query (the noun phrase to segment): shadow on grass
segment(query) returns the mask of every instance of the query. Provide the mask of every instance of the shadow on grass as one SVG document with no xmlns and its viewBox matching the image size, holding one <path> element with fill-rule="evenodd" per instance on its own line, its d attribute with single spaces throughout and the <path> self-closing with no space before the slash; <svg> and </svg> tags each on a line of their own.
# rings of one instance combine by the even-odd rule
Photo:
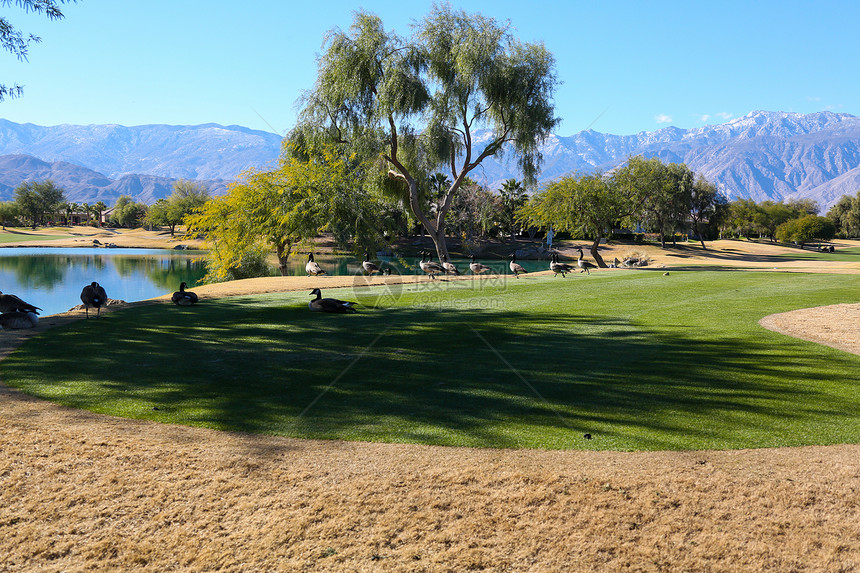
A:
<svg viewBox="0 0 860 573">
<path fill-rule="evenodd" d="M 5 383 L 37 396 L 74 407 L 122 416 L 235 431 L 301 437 L 496 447 L 631 449 L 733 448 L 860 441 L 857 389 L 856 359 L 838 352 L 802 353 L 800 344 L 768 333 L 757 340 L 698 337 L 686 327 L 649 329 L 623 319 L 571 314 L 549 317 L 504 310 L 410 308 L 370 309 L 355 315 L 324 315 L 270 297 L 212 301 L 190 308 L 156 305 L 129 309 L 99 321 L 81 321 L 34 338 L 0 365 Z"/>
</svg>

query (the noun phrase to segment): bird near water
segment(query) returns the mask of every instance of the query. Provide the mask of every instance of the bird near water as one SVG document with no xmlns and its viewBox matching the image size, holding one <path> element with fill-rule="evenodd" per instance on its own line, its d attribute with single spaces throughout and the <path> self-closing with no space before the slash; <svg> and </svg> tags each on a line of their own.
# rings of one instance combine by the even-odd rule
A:
<svg viewBox="0 0 860 573">
<path fill-rule="evenodd" d="M 551 256 L 550 265 L 550 270 L 555 273 L 554 276 L 561 274 L 564 279 L 566 274 L 573 271 L 573 267 L 571 265 L 564 263 L 560 263 L 558 260 L 559 254 L 554 252 Z"/>
<path fill-rule="evenodd" d="M 310 301 L 308 305 L 311 311 L 331 313 L 354 313 L 358 310 L 353 307 L 359 303 L 348 301 L 331 298 L 322 298 L 320 288 L 314 288 L 309 295 L 316 295 L 316 298 Z"/>
<path fill-rule="evenodd" d="M 431 255 L 428 251 L 421 251 L 422 258 L 418 265 L 424 273 L 430 276 L 431 279 L 435 280 L 435 274 L 443 274 L 446 272 L 443 266 L 429 259 Z"/>
<path fill-rule="evenodd" d="M 476 261 L 476 256 L 472 254 L 471 261 L 469 266 L 472 273 L 475 274 L 481 274 L 489 272 L 492 269 L 488 266 L 483 264 Z"/>
<path fill-rule="evenodd" d="M 582 248 L 578 248 L 579 255 L 577 265 L 581 270 L 580 272 L 584 271 L 588 274 L 590 274 L 589 269 L 598 267 L 595 264 L 588 261 L 583 260 L 583 252 Z"/>
<path fill-rule="evenodd" d="M 306 264 L 306 272 L 308 277 L 313 276 L 319 276 L 327 273 L 325 272 L 317 262 L 315 262 L 313 253 L 308 253 L 308 261 Z"/>
<path fill-rule="evenodd" d="M 516 262 L 516 255 L 515 253 L 511 255 L 511 260 L 509 264 L 510 271 L 516 276 L 514 277 L 518 279 L 518 275 L 521 273 L 525 274 L 527 271 L 520 264 Z"/>
<path fill-rule="evenodd" d="M 88 311 L 91 306 L 97 309 L 97 318 L 100 318 L 100 308 L 107 305 L 108 299 L 104 288 L 94 281 L 90 285 L 86 285 L 83 289 L 80 296 L 86 311 L 86 316 L 88 320 Z"/>
<path fill-rule="evenodd" d="M 179 291 L 174 292 L 172 296 L 172 302 L 181 306 L 189 306 L 198 302 L 198 295 L 191 291 L 186 291 L 187 283 L 182 281 L 179 288 Z"/>
<path fill-rule="evenodd" d="M 461 274 L 454 264 L 448 261 L 447 255 L 442 255 L 442 261 L 441 265 L 445 270 L 446 274 L 451 275 L 458 276 Z"/>
<path fill-rule="evenodd" d="M 370 261 L 369 254 L 368 252 L 364 252 L 364 260 L 362 266 L 365 272 L 370 275 L 374 273 L 380 273 L 380 267 L 374 263 Z"/>
<path fill-rule="evenodd" d="M 38 325 L 39 320 L 38 315 L 34 312 L 17 310 L 0 314 L 0 328 L 5 330 L 16 329 L 21 329 L 32 328 Z"/>
<path fill-rule="evenodd" d="M 24 301 L 17 296 L 12 294 L 5 294 L 0 291 L 0 313 L 9 313 L 18 311 L 32 313 L 38 315 L 42 309 Z"/>
</svg>

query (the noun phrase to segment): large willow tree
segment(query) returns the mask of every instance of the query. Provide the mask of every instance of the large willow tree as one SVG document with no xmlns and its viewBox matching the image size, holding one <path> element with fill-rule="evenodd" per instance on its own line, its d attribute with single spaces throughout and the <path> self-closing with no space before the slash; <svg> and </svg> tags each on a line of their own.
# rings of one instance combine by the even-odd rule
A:
<svg viewBox="0 0 860 573">
<path fill-rule="evenodd" d="M 340 154 L 340 149 L 329 146 L 318 150 L 309 158 L 304 160 L 295 155 L 287 155 L 273 171 L 250 171 L 230 186 L 226 195 L 212 198 L 185 219 L 189 234 L 204 233 L 209 245 L 208 261 L 210 270 L 208 280 L 218 281 L 233 278 L 250 254 L 253 260 L 256 255 L 274 249 L 281 273 L 286 275 L 288 259 L 294 247 L 313 238 L 322 231 L 330 230 L 341 243 L 348 236 L 356 246 L 371 249 L 378 247 L 383 241 L 382 235 L 386 230 L 380 214 L 386 207 L 375 195 L 366 192 L 356 184 L 364 165 Z"/>
<path fill-rule="evenodd" d="M 290 139 L 297 141 L 323 137 L 347 147 L 362 157 L 375 157 L 390 191 L 398 193 L 433 239 L 439 256 L 448 255 L 445 237 L 445 216 L 465 179 L 487 158 L 511 152 L 516 158 L 526 184 L 534 181 L 542 159 L 538 147 L 557 124 L 552 97 L 556 82 L 553 56 L 540 44 L 521 43 L 511 35 L 511 27 L 484 16 L 457 11 L 446 5 L 434 5 L 426 19 L 413 25 L 413 34 L 407 38 L 385 30 L 381 18 L 363 11 L 357 12 L 349 31 L 335 29 L 327 35 L 318 64 L 318 76 L 314 88 L 304 96 L 300 120 Z M 435 213 L 429 212 L 421 199 L 419 183 L 442 168 L 450 174 L 450 183 Z"/>
</svg>

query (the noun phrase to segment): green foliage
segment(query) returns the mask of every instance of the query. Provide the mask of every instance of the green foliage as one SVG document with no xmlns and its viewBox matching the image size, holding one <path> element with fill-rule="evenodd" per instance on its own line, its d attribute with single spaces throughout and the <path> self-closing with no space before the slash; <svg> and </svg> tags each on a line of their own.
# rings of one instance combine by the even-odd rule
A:
<svg viewBox="0 0 860 573">
<path fill-rule="evenodd" d="M 791 242 L 798 243 L 801 247 L 806 243 L 816 240 L 830 240 L 835 236 L 836 226 L 830 218 L 813 215 L 806 215 L 806 216 L 788 221 L 779 226 L 776 231 L 776 235 L 777 239 L 783 242 Z"/>
<path fill-rule="evenodd" d="M 453 10 L 449 5 L 434 5 L 427 17 L 415 25 L 413 35 L 407 38 L 385 30 L 379 17 L 363 11 L 356 13 L 349 31 L 334 30 L 327 34 L 315 87 L 305 96 L 299 123 L 290 138 L 305 145 L 323 139 L 345 146 L 359 157 L 377 160 L 376 169 L 365 172 L 365 177 L 404 201 L 434 240 L 439 256 L 448 254 L 445 239 L 446 215 L 466 178 L 485 158 L 510 152 L 516 157 L 527 184 L 534 181 L 541 159 L 537 146 L 559 122 L 553 115 L 552 95 L 556 84 L 553 56 L 541 45 L 524 44 L 511 37 L 510 26 L 482 16 Z M 433 213 L 421 191 L 422 183 L 443 166 L 450 171 L 451 178 Z M 492 134 L 487 143 L 477 148 L 473 141 L 474 129 L 487 128 Z M 389 185 L 380 183 L 380 175 L 390 179 Z"/>
<path fill-rule="evenodd" d="M 20 216 L 29 220 L 34 228 L 39 224 L 45 222 L 46 218 L 62 211 L 65 201 L 64 190 L 58 187 L 50 180 L 38 181 L 30 181 L 21 183 L 14 191 L 15 202 Z"/>
<path fill-rule="evenodd" d="M 525 225 L 543 227 L 553 226 L 556 231 L 587 235 L 593 239 L 592 254 L 600 267 L 605 265 L 596 248 L 600 241 L 604 237 L 613 229 L 621 225 L 637 213 L 641 203 L 639 186 L 630 184 L 625 178 L 625 184 L 620 184 L 617 177 L 607 177 L 599 174 L 565 177 L 552 183 L 543 191 L 534 195 L 518 212 L 517 218 Z"/>
<path fill-rule="evenodd" d="M 385 209 L 382 200 L 360 187 L 361 175 L 367 164 L 341 154 L 341 150 L 332 146 L 320 146 L 311 154 L 294 153 L 284 157 L 278 169 L 270 172 L 248 172 L 241 181 L 232 185 L 225 196 L 212 198 L 185 219 L 189 233 L 204 233 L 210 245 L 209 259 L 210 279 L 228 275 L 264 243 L 276 251 L 282 274 L 286 272 L 287 259 L 296 244 L 314 237 L 324 230 L 330 230 L 342 244 L 351 239 L 356 250 L 374 250 L 383 243 L 387 224 L 383 219 Z"/>
<path fill-rule="evenodd" d="M 510 236 L 511 240 L 515 239 L 516 234 L 518 227 L 518 223 L 516 217 L 517 211 L 525 205 L 528 199 L 528 195 L 521 182 L 514 179 L 509 179 L 503 182 L 502 187 L 499 192 L 500 193 L 502 209 L 500 215 L 500 223 L 502 231 Z"/>
<path fill-rule="evenodd" d="M 107 209 L 107 205 L 103 201 L 99 200 L 91 207 L 92 212 L 96 219 L 98 228 L 102 226 L 102 218 L 103 214 Z"/>
<path fill-rule="evenodd" d="M 685 164 L 665 164 L 657 157 L 646 159 L 641 156 L 629 158 L 627 165 L 615 171 L 615 179 L 622 188 L 635 188 L 641 201 L 640 216 L 645 226 L 654 232 L 659 233 L 664 247 L 666 234 L 674 237 L 675 231 L 686 221 L 692 210 L 692 197 L 695 175 Z"/>
<path fill-rule="evenodd" d="M 460 237 L 467 252 L 474 253 L 478 252 L 480 240 L 488 238 L 503 211 L 503 206 L 498 196 L 474 183 L 471 183 L 462 187 L 453 202 L 450 210 L 447 215 L 448 226 L 453 233 Z"/>
<path fill-rule="evenodd" d="M 138 227 L 146 216 L 147 208 L 145 204 L 136 202 L 128 195 L 123 195 L 118 198 L 110 215 L 109 220 L 111 224 L 123 227 Z"/>
<path fill-rule="evenodd" d="M 844 238 L 860 237 L 860 190 L 855 196 L 845 195 L 827 212 L 827 217 L 833 221 L 839 235 Z"/>
<path fill-rule="evenodd" d="M 0 46 L 17 57 L 18 61 L 26 61 L 30 44 L 41 42 L 41 38 L 32 34 L 25 35 L 22 31 L 16 28 L 4 17 L 0 16 Z M 68 0 L 16 0 L 15 4 L 26 12 L 33 12 L 37 14 L 43 14 L 51 20 L 56 20 L 64 17 L 58 5 L 65 3 Z M 22 86 L 16 84 L 11 86 L 0 84 L 0 103 L 6 98 L 17 98 L 24 92 Z M 12 5 L 12 0 L 1 0 L 0 6 L 8 6 Z"/>
<path fill-rule="evenodd" d="M 175 235 L 176 226 L 182 224 L 185 217 L 204 205 L 210 199 L 208 188 L 204 185 L 196 182 L 184 180 L 179 180 L 174 183 L 171 196 L 166 199 L 160 199 L 149 208 L 146 219 L 147 224 L 159 226 L 163 225 L 169 227 L 171 236 Z"/>
<path fill-rule="evenodd" d="M 106 321 L 79 321 L 38 334 L 0 364 L 2 382 L 44 399 L 112 415 L 228 430 L 300 437 L 487 447 L 634 450 L 753 448 L 860 442 L 860 395 L 857 391 L 860 356 L 763 330 L 757 322 L 765 315 L 794 309 L 857 301 L 856 278 L 844 275 L 738 272 L 673 272 L 670 280 L 654 272 L 598 273 L 587 279 L 528 279 L 472 290 L 459 283 L 415 286 L 390 307 L 363 306 L 356 316 L 334 316 L 308 312 L 306 291 L 207 301 L 187 310 L 166 304 L 143 306 L 115 312 Z M 350 289 L 331 289 L 323 295 L 349 300 L 356 294 Z M 144 347 L 147 355 L 131 368 L 116 368 L 139 355 Z M 96 359 L 81 360 L 81 339 Z M 384 293 L 381 287 L 368 293 L 369 301 Z"/>
<path fill-rule="evenodd" d="M 700 176 L 695 182 L 691 194 L 689 215 L 704 250 L 705 247 L 705 238 L 714 238 L 706 235 L 712 235 L 719 227 L 721 222 L 726 216 L 728 212 L 728 201 L 718 190 L 716 186 Z"/>
<path fill-rule="evenodd" d="M 0 226 L 1 224 L 4 231 L 7 224 L 13 224 L 17 219 L 19 211 L 18 204 L 14 201 L 5 201 L 0 203 Z"/>
</svg>

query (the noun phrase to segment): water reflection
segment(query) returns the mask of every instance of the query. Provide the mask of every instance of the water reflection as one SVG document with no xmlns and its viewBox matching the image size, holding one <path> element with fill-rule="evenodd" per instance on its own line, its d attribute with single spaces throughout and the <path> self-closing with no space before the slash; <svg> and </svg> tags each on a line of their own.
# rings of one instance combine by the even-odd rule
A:
<svg viewBox="0 0 860 573">
<path fill-rule="evenodd" d="M 0 248 L 0 291 L 15 294 L 34 305 L 43 309 L 45 315 L 63 312 L 80 303 L 79 295 L 83 286 L 95 281 L 102 285 L 110 298 L 126 300 L 130 302 L 147 299 L 176 291 L 182 281 L 194 286 L 207 274 L 201 252 L 148 249 L 61 248 Z M 344 255 L 329 255 L 319 254 L 314 257 L 329 275 L 354 275 L 362 272 L 362 259 Z M 419 258 L 373 257 L 383 269 L 390 268 L 392 274 L 420 274 Z M 286 273 L 291 276 L 305 276 L 306 255 L 298 254 L 290 257 Z M 480 260 L 501 274 L 509 274 L 507 260 Z M 520 261 L 528 271 L 544 270 L 549 264 L 545 261 Z M 462 274 L 469 274 L 468 259 L 453 259 Z M 271 274 L 278 275 L 274 266 Z"/>
<path fill-rule="evenodd" d="M 0 252 L 0 291 L 14 294 L 43 309 L 45 315 L 65 311 L 80 303 L 79 296 L 83 286 L 95 281 L 103 285 L 110 298 L 132 301 L 142 300 L 175 291 L 183 280 L 190 285 L 196 284 L 206 273 L 204 264 L 200 259 L 201 253 L 155 249 L 27 248 L 2 248 Z"/>
</svg>

